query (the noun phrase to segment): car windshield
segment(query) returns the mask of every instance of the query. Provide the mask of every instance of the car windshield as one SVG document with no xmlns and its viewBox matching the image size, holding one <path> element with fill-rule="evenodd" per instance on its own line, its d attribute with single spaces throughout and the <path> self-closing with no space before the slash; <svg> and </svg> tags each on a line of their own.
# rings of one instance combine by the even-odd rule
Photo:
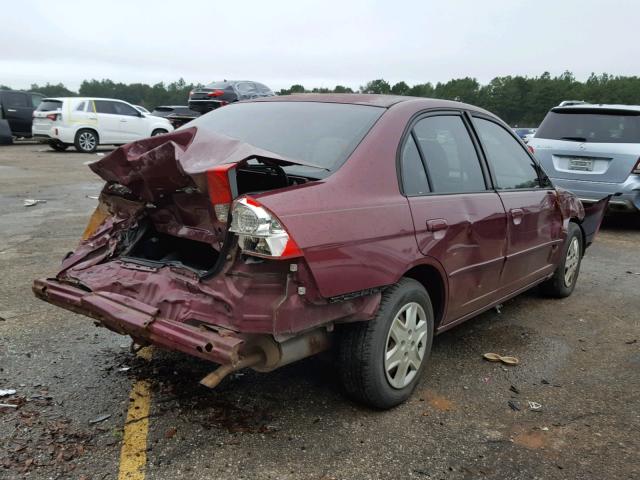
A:
<svg viewBox="0 0 640 480">
<path fill-rule="evenodd" d="M 591 110 L 581 109 L 557 109 L 548 113 L 534 136 L 537 138 L 583 142 L 604 143 L 640 143 L 640 117 L 639 112 L 627 112 L 616 110 L 595 109 Z"/>
<path fill-rule="evenodd" d="M 323 167 L 327 170 L 298 166 L 284 167 L 288 173 L 302 175 L 314 178 L 324 178 L 341 166 L 384 111 L 381 107 L 345 104 L 310 102 L 256 102 L 252 103 L 240 103 L 217 109 L 190 122 L 186 128 L 194 126 L 203 130 L 210 130 L 245 142 L 295 160 L 299 160 Z"/>
<path fill-rule="evenodd" d="M 63 101 L 46 99 L 39 103 L 39 104 L 36 110 L 39 111 L 54 111 L 62 108 L 62 102 Z"/>
</svg>

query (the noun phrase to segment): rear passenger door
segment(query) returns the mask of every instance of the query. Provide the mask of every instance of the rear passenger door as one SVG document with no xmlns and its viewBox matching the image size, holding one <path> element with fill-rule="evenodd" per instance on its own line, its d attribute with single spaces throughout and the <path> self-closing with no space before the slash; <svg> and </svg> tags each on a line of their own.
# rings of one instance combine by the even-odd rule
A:
<svg viewBox="0 0 640 480">
<path fill-rule="evenodd" d="M 448 277 L 449 294 L 446 323 L 469 315 L 496 299 L 505 254 L 506 218 L 504 209 L 498 195 L 491 187 L 487 170 L 480 158 L 478 146 L 471 134 L 468 120 L 461 112 L 428 114 L 414 122 L 401 150 L 401 173 L 403 193 L 407 196 L 413 218 L 418 246 L 423 254 L 437 259 L 444 268 Z"/>
<path fill-rule="evenodd" d="M 30 96 L 23 92 L 7 91 L 9 92 L 2 92 L 2 101 L 5 118 L 8 122 L 13 134 L 17 134 L 31 136 L 32 116 L 33 108 Z"/>
<path fill-rule="evenodd" d="M 116 102 L 109 100 L 94 100 L 95 109 L 98 121 L 98 127 L 101 144 L 120 143 L 126 143 L 127 141 L 123 136 L 120 125 L 121 116 L 118 113 L 115 106 Z"/>
<path fill-rule="evenodd" d="M 496 189 L 504 205 L 508 219 L 506 260 L 501 279 L 504 294 L 508 294 L 528 286 L 533 282 L 554 271 L 553 257 L 562 242 L 562 218 L 557 199 L 557 192 L 522 143 L 516 139 L 513 133 L 493 119 L 474 115 L 473 122 L 486 156 Z"/>
</svg>

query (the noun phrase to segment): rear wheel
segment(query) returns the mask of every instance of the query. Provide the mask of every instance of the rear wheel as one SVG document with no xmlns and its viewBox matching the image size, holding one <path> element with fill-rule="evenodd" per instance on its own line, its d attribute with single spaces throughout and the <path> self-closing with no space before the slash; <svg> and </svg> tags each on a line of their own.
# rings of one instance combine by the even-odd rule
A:
<svg viewBox="0 0 640 480">
<path fill-rule="evenodd" d="M 156 129 L 152 132 L 151 136 L 154 136 L 168 133 L 167 130 L 163 129 Z"/>
<path fill-rule="evenodd" d="M 68 147 L 68 145 L 63 143 L 59 141 L 50 141 L 48 144 L 53 150 L 61 152 L 66 150 Z"/>
<path fill-rule="evenodd" d="M 558 298 L 564 298 L 570 296 L 575 287 L 579 273 L 581 263 L 583 248 L 583 241 L 581 229 L 576 223 L 570 222 L 567 236 L 564 247 L 563 256 L 552 277 L 541 284 L 541 291 L 546 295 Z"/>
<path fill-rule="evenodd" d="M 432 345 L 434 325 L 432 305 L 428 294 L 422 285 L 413 279 L 404 278 L 384 291 L 380 307 L 375 318 L 370 321 L 344 325 L 338 333 L 338 357 L 341 379 L 347 393 L 356 400 L 375 408 L 388 409 L 405 401 L 415 389 L 427 362 Z"/>
<path fill-rule="evenodd" d="M 77 132 L 75 138 L 74 144 L 77 151 L 83 153 L 92 153 L 96 151 L 99 143 L 98 137 L 95 131 L 86 129 L 82 129 Z"/>
</svg>

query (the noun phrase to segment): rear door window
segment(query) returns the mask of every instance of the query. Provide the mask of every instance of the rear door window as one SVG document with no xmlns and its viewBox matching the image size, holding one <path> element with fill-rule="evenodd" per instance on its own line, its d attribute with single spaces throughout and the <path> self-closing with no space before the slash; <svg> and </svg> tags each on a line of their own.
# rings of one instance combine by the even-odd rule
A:
<svg viewBox="0 0 640 480">
<path fill-rule="evenodd" d="M 640 112 L 625 112 L 618 110 L 576 108 L 572 109 L 564 108 L 550 111 L 535 134 L 536 138 L 582 142 L 605 143 L 640 143 Z"/>
<path fill-rule="evenodd" d="M 537 166 L 524 149 L 520 142 L 513 137 L 505 128 L 491 121 L 475 117 L 474 123 L 489 163 L 495 176 L 497 189 L 528 189 L 541 187 Z"/>
<path fill-rule="evenodd" d="M 86 106 L 86 102 L 83 101 L 76 107 L 76 111 L 85 111 Z"/>
<path fill-rule="evenodd" d="M 404 194 L 408 196 L 417 196 L 426 194 L 430 191 L 426 174 L 419 152 L 414 139 L 412 135 L 410 135 L 404 145 L 402 150 L 401 159 L 401 174 Z"/>
<path fill-rule="evenodd" d="M 428 117 L 419 120 L 414 127 L 414 132 L 426 165 L 433 193 L 453 193 L 478 192 L 486 190 L 486 185 L 478 156 L 462 117 L 458 115 L 444 115 Z"/>
<path fill-rule="evenodd" d="M 27 94 L 19 92 L 5 92 L 4 95 L 4 102 L 5 106 L 10 108 L 21 107 L 26 107 L 31 106 Z"/>
<path fill-rule="evenodd" d="M 37 108 L 40 104 L 44 98 L 44 96 L 43 95 L 35 94 L 31 94 L 31 98 L 32 106 L 35 108 Z"/>
</svg>

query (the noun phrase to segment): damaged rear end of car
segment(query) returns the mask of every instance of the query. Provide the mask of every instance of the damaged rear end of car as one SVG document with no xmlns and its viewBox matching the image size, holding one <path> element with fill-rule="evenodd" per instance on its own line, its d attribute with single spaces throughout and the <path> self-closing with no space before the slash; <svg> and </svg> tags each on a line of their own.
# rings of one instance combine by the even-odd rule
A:
<svg viewBox="0 0 640 480">
<path fill-rule="evenodd" d="M 329 348 L 334 323 L 371 319 L 379 304 L 379 294 L 332 302 L 321 295 L 304 253 L 277 214 L 263 205 L 263 199 L 294 189 L 313 188 L 314 178 L 284 174 L 283 166 L 299 165 L 307 169 L 320 168 L 311 164 L 291 159 L 220 134 L 199 131 L 194 127 L 124 145 L 89 166 L 106 182 L 96 208 L 77 248 L 66 257 L 56 277 L 36 280 L 32 288 L 40 299 L 95 319 L 98 324 L 120 334 L 129 335 L 138 345 L 153 345 L 183 352 L 222 365 L 201 382 L 213 388 L 229 372 L 248 366 L 266 372 Z"/>
</svg>

